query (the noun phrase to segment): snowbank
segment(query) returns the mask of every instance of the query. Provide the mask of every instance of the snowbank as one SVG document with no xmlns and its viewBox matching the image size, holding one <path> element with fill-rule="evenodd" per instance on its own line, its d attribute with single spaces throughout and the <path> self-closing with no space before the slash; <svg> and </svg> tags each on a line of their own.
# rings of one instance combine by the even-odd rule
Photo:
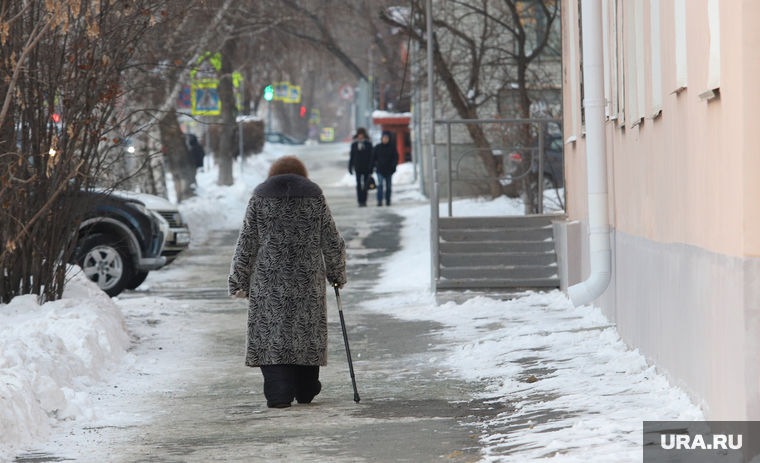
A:
<svg viewBox="0 0 760 463">
<path fill-rule="evenodd" d="M 214 165 L 209 169 L 196 175 L 196 196 L 182 202 L 177 206 L 190 227 L 192 237 L 192 241 L 196 243 L 203 242 L 211 230 L 227 229 L 239 229 L 242 223 L 246 208 L 255 187 L 266 179 L 272 162 L 276 159 L 288 153 L 282 147 L 266 143 L 261 154 L 248 157 L 242 165 L 239 160 L 234 163 L 233 170 L 234 183 L 230 186 L 217 186 L 217 181 L 219 173 L 218 166 Z"/>
<path fill-rule="evenodd" d="M 18 296 L 6 305 L 0 304 L 0 461 L 9 461 L 18 449 L 48 436 L 52 427 L 62 420 L 93 421 L 101 414 L 94 406 L 85 389 L 100 381 L 102 372 L 122 359 L 129 345 L 126 323 L 120 310 L 112 300 L 94 284 L 79 274 L 67 285 L 62 299 L 38 305 L 35 295 Z"/>
<path fill-rule="evenodd" d="M 485 461 L 524 461 L 547 457 L 558 462 L 606 461 L 637 462 L 641 459 L 642 421 L 647 420 L 705 420 L 702 411 L 691 403 L 685 392 L 669 385 L 665 377 L 648 364 L 638 350 L 630 351 L 613 326 L 596 307 L 574 308 L 568 298 L 557 290 L 546 293 L 527 292 L 509 300 L 477 296 L 462 303 L 448 302 L 439 306 L 430 292 L 429 206 L 420 206 L 396 211 L 405 217 L 402 233 L 402 249 L 385 264 L 376 292 L 391 291 L 395 294 L 363 303 L 370 309 L 408 320 L 433 320 L 447 325 L 441 334 L 451 342 L 443 357 L 438 353 L 429 361 L 442 363 L 442 374 L 452 374 L 467 381 L 481 382 L 485 387 L 480 399 L 511 404 L 515 409 L 479 423 Z M 456 202 L 472 208 L 473 215 L 481 215 L 489 207 L 477 202 Z M 533 375 L 538 381 L 525 381 Z M 467 209 L 455 206 L 455 212 Z"/>
</svg>

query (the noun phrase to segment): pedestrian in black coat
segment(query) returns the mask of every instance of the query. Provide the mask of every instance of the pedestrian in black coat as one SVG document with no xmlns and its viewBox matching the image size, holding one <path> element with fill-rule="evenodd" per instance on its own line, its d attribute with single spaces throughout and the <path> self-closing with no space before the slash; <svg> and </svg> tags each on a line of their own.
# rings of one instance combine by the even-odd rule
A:
<svg viewBox="0 0 760 463">
<path fill-rule="evenodd" d="M 348 169 L 350 174 L 356 173 L 357 190 L 358 202 L 360 207 L 366 206 L 367 195 L 369 180 L 372 174 L 374 166 L 372 144 L 367 137 L 366 129 L 359 127 L 357 131 L 354 141 L 351 146 L 350 157 Z"/>
<path fill-rule="evenodd" d="M 199 144 L 197 137 L 193 134 L 188 134 L 188 148 L 191 155 L 195 163 L 196 168 L 202 168 L 204 163 L 205 152 L 204 148 Z"/>
<path fill-rule="evenodd" d="M 391 136 L 390 132 L 386 131 L 382 133 L 382 142 L 374 147 L 373 154 L 373 161 L 375 169 L 378 175 L 377 190 L 377 196 L 378 206 L 382 206 L 383 195 L 385 197 L 386 205 L 390 207 L 391 203 L 392 176 L 395 172 L 399 159 L 399 155 L 395 147 L 391 142 Z"/>
</svg>

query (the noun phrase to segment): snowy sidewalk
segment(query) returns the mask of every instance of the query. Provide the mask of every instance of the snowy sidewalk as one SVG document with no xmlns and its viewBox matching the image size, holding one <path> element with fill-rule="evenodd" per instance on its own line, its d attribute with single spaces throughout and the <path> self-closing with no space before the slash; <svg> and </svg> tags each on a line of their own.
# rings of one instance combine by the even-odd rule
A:
<svg viewBox="0 0 760 463">
<path fill-rule="evenodd" d="M 408 320 L 435 320 L 448 326 L 440 334 L 449 341 L 446 355 L 433 361 L 449 371 L 444 374 L 487 385 L 480 397 L 490 404 L 506 404 L 508 410 L 480 423 L 484 461 L 525 461 L 549 457 L 554 461 L 641 462 L 642 424 L 643 420 L 704 420 L 703 414 L 680 389 L 671 387 L 637 351 L 630 351 L 620 339 L 616 330 L 596 307 L 573 308 L 568 298 L 560 291 L 505 297 L 489 297 L 448 294 L 449 299 L 464 300 L 461 304 L 451 301 L 440 304 L 429 294 L 429 206 L 404 209 L 403 249 L 385 266 L 379 289 L 394 288 L 403 291 L 365 303 L 367 308 Z M 447 297 L 439 294 L 439 303 Z"/>
</svg>

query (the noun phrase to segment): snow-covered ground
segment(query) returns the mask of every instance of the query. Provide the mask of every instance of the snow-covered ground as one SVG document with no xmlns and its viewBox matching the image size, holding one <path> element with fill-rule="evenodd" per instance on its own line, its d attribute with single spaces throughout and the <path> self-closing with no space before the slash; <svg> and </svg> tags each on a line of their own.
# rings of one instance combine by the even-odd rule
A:
<svg viewBox="0 0 760 463">
<path fill-rule="evenodd" d="M 9 461 L 20 448 L 48 437 L 52 429 L 65 421 L 92 422 L 102 417 L 103 411 L 94 405 L 87 389 L 99 383 L 108 370 L 124 360 L 129 343 L 125 320 L 119 307 L 93 283 L 83 277 L 80 273 L 67 284 L 62 299 L 40 305 L 35 295 L 14 297 L 9 304 L 0 304 L 0 462 Z"/>
<path fill-rule="evenodd" d="M 441 334 L 451 341 L 446 357 L 435 359 L 453 374 L 468 381 L 478 381 L 487 385 L 482 397 L 511 404 L 515 409 L 479 424 L 483 429 L 484 461 L 524 461 L 548 457 L 560 462 L 602 461 L 607 462 L 637 462 L 641 460 L 642 420 L 705 420 L 701 410 L 692 404 L 685 392 L 669 385 L 665 377 L 649 366 L 640 352 L 628 350 L 615 329 L 596 307 L 575 308 L 562 292 L 526 293 L 513 299 L 474 297 L 460 304 L 449 302 L 439 305 L 429 293 L 430 275 L 429 214 L 429 206 L 417 206 L 399 211 L 405 218 L 402 234 L 402 249 L 385 264 L 377 289 L 379 298 L 365 303 L 367 308 L 409 320 L 433 320 L 449 326 Z M 473 215 L 490 215 L 493 205 L 486 202 L 469 201 L 466 208 L 456 208 L 464 201 L 458 201 L 454 210 L 467 210 Z M 537 381 L 526 382 L 533 375 Z"/>
</svg>

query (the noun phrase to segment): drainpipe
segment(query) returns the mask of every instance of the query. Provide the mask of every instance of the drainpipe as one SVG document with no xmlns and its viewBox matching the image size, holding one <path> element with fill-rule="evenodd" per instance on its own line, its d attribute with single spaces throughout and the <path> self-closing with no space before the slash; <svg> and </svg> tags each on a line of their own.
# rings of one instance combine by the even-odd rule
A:
<svg viewBox="0 0 760 463">
<path fill-rule="evenodd" d="M 605 127 L 605 109 L 603 61 L 602 0 L 582 0 L 582 23 L 584 102 L 586 126 L 586 141 L 590 252 L 591 274 L 587 280 L 568 288 L 568 294 L 576 307 L 589 303 L 601 296 L 607 287 L 611 278 L 611 252 L 608 201 Z"/>
</svg>

